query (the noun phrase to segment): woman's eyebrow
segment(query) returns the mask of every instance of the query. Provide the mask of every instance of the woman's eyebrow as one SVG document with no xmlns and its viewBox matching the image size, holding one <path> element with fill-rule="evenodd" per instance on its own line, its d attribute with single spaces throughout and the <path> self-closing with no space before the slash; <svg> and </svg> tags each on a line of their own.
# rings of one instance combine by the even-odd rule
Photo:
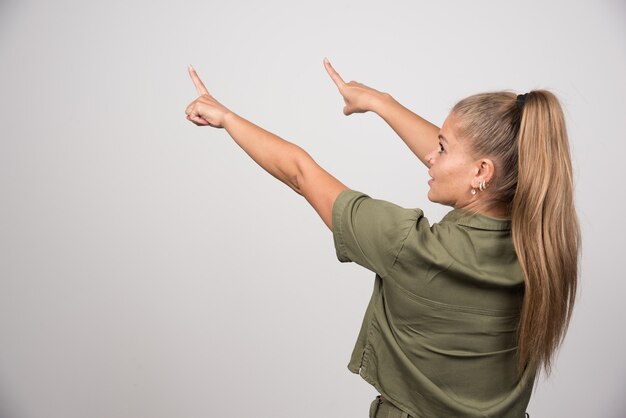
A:
<svg viewBox="0 0 626 418">
<path fill-rule="evenodd" d="M 448 142 L 446 138 L 442 135 L 440 134 L 439 133 L 438 138 L 447 143 Z"/>
</svg>

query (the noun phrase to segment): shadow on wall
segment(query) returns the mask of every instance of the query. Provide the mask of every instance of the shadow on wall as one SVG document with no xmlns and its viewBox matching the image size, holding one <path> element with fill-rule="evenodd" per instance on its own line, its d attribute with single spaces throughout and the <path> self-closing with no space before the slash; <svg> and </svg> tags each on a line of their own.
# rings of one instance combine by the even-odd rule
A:
<svg viewBox="0 0 626 418">
<path fill-rule="evenodd" d="M 9 16 L 9 11 L 14 8 L 17 4 L 19 0 L 0 0 L 0 23 L 5 22 L 6 22 L 6 20 Z"/>
<path fill-rule="evenodd" d="M 14 12 L 17 7 L 19 0 L 0 0 L 0 35 L 2 34 L 3 30 L 11 26 L 9 23 L 14 16 Z M 0 36 L 0 43 L 4 37 L 5 36 Z"/>
<path fill-rule="evenodd" d="M 10 400 L 4 384 L 0 388 L 0 417 L 20 418 L 24 418 L 24 415 L 19 412 L 14 406 L 14 402 L 10 402 Z"/>
</svg>

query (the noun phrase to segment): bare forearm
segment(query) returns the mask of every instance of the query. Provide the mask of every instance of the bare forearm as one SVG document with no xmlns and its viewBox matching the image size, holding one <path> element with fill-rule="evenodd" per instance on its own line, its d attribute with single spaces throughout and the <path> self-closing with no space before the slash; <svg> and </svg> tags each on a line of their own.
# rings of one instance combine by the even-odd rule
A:
<svg viewBox="0 0 626 418">
<path fill-rule="evenodd" d="M 405 107 L 395 100 L 392 96 L 387 93 L 380 93 L 372 103 L 372 110 L 385 120 L 389 125 L 401 138 L 415 155 L 426 165 L 425 156 L 438 146 L 438 139 L 439 127 L 429 122 Z"/>
<path fill-rule="evenodd" d="M 345 185 L 328 173 L 315 162 L 308 153 L 298 146 L 285 140 L 233 113 L 229 113 L 224 119 L 224 128 L 240 147 L 257 163 L 266 171 L 304 197 L 314 208 L 328 227 L 332 230 L 332 208 L 335 200 L 341 191 L 348 189 Z"/>
<path fill-rule="evenodd" d="M 313 159 L 302 148 L 281 138 L 276 135 L 233 113 L 229 113 L 225 119 L 224 128 L 233 139 L 252 159 L 270 174 L 299 193 L 298 179 L 301 175 L 301 167 L 304 161 Z"/>
</svg>

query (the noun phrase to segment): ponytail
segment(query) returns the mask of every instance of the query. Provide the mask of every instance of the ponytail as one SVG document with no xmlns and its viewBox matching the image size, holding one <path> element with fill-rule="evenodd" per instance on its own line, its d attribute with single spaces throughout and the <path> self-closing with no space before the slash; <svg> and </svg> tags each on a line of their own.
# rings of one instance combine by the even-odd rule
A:
<svg viewBox="0 0 626 418">
<path fill-rule="evenodd" d="M 471 96 L 457 103 L 452 111 L 456 118 L 457 134 L 469 141 L 470 147 L 475 154 L 492 158 L 496 166 L 496 173 L 490 185 L 491 205 L 503 206 L 511 216 L 512 238 L 524 278 L 525 287 L 518 331 L 518 377 L 527 368 L 534 372 L 543 367 L 547 374 L 551 372 L 553 357 L 563 340 L 570 321 L 577 290 L 580 232 L 574 204 L 571 160 L 563 112 L 557 98 L 550 92 L 543 90 L 533 90 L 518 101 L 516 94 L 509 92 L 485 93 Z"/>
<path fill-rule="evenodd" d="M 518 182 L 511 209 L 513 243 L 524 275 L 525 291 L 519 330 L 518 373 L 527 363 L 533 368 L 543 365 L 548 375 L 551 371 L 553 354 L 562 342 L 572 314 L 577 286 L 580 231 L 574 206 L 572 169 L 567 134 L 562 110 L 556 97 L 550 92 L 539 90 L 528 93 L 523 107 L 518 139 Z"/>
</svg>

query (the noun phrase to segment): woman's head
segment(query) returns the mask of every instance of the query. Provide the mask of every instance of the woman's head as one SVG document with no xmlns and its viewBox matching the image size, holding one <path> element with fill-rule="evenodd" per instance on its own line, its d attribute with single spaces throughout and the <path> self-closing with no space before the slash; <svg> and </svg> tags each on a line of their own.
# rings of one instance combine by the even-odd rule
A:
<svg viewBox="0 0 626 418">
<path fill-rule="evenodd" d="M 517 138 L 522 114 L 514 93 L 508 92 L 494 92 L 474 95 L 462 100 L 455 105 L 442 127 L 440 134 L 440 148 L 427 156 L 431 166 L 429 172 L 433 178 L 429 198 L 434 201 L 460 208 L 472 208 L 485 213 L 493 212 L 508 216 L 517 184 L 518 162 Z M 455 171 L 457 188 L 443 187 L 443 181 L 437 182 L 436 176 L 441 168 L 447 168 L 452 161 L 457 169 L 462 162 L 463 172 Z"/>
<path fill-rule="evenodd" d="M 549 372 L 553 355 L 563 338 L 570 320 L 577 287 L 580 233 L 574 204 L 571 160 L 563 112 L 557 98 L 550 91 L 534 90 L 522 97 L 510 92 L 500 92 L 477 94 L 462 100 L 454 106 L 441 131 L 442 136 L 449 135 L 461 155 L 454 158 L 445 154 L 445 141 L 442 154 L 428 154 L 432 160 L 429 172 L 433 177 L 432 186 L 437 186 L 440 176 L 446 181 L 454 176 L 460 184 L 446 192 L 437 187 L 432 187 L 428 196 L 443 203 L 451 197 L 451 193 L 465 203 L 454 207 L 500 209 L 511 217 L 512 238 L 524 276 L 525 293 L 518 333 L 519 373 L 527 366 L 537 368 L 542 365 Z M 486 188 L 480 188 L 480 181 L 485 181 Z M 464 187 L 466 198 L 459 198 Z"/>
</svg>

